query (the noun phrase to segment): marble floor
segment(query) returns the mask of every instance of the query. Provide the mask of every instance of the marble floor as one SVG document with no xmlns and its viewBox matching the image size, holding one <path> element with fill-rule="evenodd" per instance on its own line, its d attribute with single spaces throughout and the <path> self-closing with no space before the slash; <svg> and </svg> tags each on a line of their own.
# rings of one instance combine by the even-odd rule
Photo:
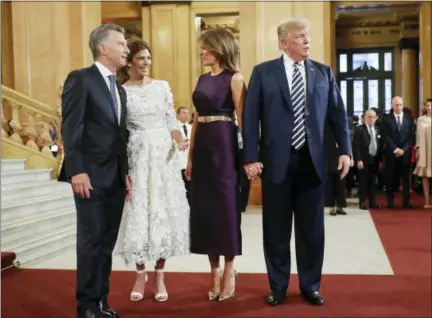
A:
<svg viewBox="0 0 432 318">
<path fill-rule="evenodd" d="M 325 224 L 326 246 L 323 270 L 323 274 L 357 274 L 380 275 L 394 275 L 393 271 L 374 224 L 370 212 L 348 207 L 346 216 L 330 216 L 326 209 L 325 216 Z M 242 214 L 243 256 L 236 258 L 236 270 L 241 273 L 265 273 L 266 269 L 264 260 L 262 244 L 262 221 L 260 208 L 252 208 Z M 208 272 L 209 268 L 207 257 L 199 255 L 192 255 L 187 257 L 168 260 L 166 266 L 166 271 L 175 272 Z M 76 259 L 75 250 L 71 249 L 46 261 L 28 266 L 32 268 L 57 269 L 76 269 Z M 126 266 L 121 258 L 115 257 L 113 264 L 113 270 L 135 270 L 132 266 Z M 294 248 L 294 236 L 291 241 L 292 273 L 297 273 Z M 154 264 L 146 264 L 150 269 Z"/>
</svg>

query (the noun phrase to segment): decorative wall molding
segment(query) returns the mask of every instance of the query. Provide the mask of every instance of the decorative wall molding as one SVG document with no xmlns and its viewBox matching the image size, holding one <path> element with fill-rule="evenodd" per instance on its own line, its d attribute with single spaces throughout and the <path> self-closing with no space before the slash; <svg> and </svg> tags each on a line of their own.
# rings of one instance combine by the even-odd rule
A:
<svg viewBox="0 0 432 318">
<path fill-rule="evenodd" d="M 239 26 L 240 20 L 238 14 L 228 14 L 226 15 L 208 15 L 201 17 L 201 21 L 200 32 L 202 33 L 210 29 L 217 28 L 223 28 L 228 30 L 232 32 L 238 41 L 240 38 L 240 31 Z"/>
<path fill-rule="evenodd" d="M 336 28 L 336 40 L 338 48 L 349 46 L 355 46 L 358 44 L 395 44 L 399 42 L 400 38 L 400 27 L 368 27 L 346 28 Z"/>
<path fill-rule="evenodd" d="M 341 12 L 348 11 L 364 11 L 366 10 L 373 11 L 402 9 L 409 9 L 415 7 L 419 7 L 423 1 L 388 1 L 382 2 L 360 1 L 338 1 L 336 7 L 337 11 Z"/>
<path fill-rule="evenodd" d="M 418 38 L 420 34 L 419 30 L 420 28 L 419 24 L 419 20 L 418 19 L 415 21 L 404 21 L 402 22 L 400 27 L 401 29 L 401 38 Z"/>
<path fill-rule="evenodd" d="M 142 7 L 146 7 L 157 4 L 159 5 L 164 4 L 164 5 L 181 4 L 191 4 L 192 1 L 139 1 Z"/>
<path fill-rule="evenodd" d="M 230 30 L 234 34 L 239 36 L 240 32 L 239 27 L 239 19 L 237 18 L 235 22 L 235 23 L 211 24 L 206 23 L 206 19 L 204 18 L 202 18 L 201 26 L 201 30 L 204 31 L 214 28 L 222 28 Z"/>
<path fill-rule="evenodd" d="M 356 5 L 352 4 L 348 6 L 342 5 L 340 2 L 336 4 L 335 13 L 336 22 L 338 27 L 365 27 L 388 26 L 400 26 L 403 21 L 419 21 L 419 13 L 420 7 L 418 3 L 404 4 L 402 5 L 390 2 L 386 3 L 373 3 Z"/>
<path fill-rule="evenodd" d="M 419 32 L 418 22 L 409 22 L 401 24 L 397 26 L 385 26 L 363 27 L 342 28 L 338 27 L 336 29 L 336 44 L 338 48 L 345 48 L 365 46 L 376 45 L 376 46 L 389 45 L 393 46 L 400 43 L 401 39 L 414 40 L 418 42 Z"/>
</svg>

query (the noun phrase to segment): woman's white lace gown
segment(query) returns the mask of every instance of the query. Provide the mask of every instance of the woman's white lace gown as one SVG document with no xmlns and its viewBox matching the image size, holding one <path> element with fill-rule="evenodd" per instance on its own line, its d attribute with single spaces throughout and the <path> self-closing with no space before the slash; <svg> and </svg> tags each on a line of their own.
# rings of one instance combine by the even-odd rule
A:
<svg viewBox="0 0 432 318">
<path fill-rule="evenodd" d="M 142 264 L 147 261 L 154 261 L 160 258 L 166 259 L 175 256 L 182 256 L 190 254 L 189 231 L 189 208 L 175 144 L 170 134 L 172 129 L 179 129 L 173 104 L 173 99 L 169 85 L 166 81 L 154 80 L 149 84 L 141 86 L 124 86 L 127 93 L 127 123 L 130 134 L 128 144 L 129 166 L 129 174 L 132 180 L 132 199 L 126 202 L 118 237 L 114 253 L 123 257 L 126 263 L 133 263 Z"/>
</svg>

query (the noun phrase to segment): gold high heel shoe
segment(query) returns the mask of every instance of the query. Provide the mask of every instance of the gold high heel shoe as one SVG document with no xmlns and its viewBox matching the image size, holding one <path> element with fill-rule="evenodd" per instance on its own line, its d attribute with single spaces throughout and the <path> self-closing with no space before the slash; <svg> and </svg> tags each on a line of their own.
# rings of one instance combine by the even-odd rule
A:
<svg viewBox="0 0 432 318">
<path fill-rule="evenodd" d="M 220 295 L 220 291 L 218 292 L 214 292 L 214 291 L 210 289 L 208 292 L 208 299 L 211 301 L 217 300 L 218 299 Z M 219 267 L 211 270 L 212 274 L 212 276 L 215 275 L 217 275 L 219 279 L 219 281 L 222 277 L 222 273 L 220 268 Z"/>
<path fill-rule="evenodd" d="M 158 302 L 164 302 L 168 300 L 168 294 L 166 291 L 162 293 L 156 293 L 156 283 L 157 275 L 163 275 L 164 271 L 163 269 L 155 269 L 155 292 L 154 299 Z"/>
<path fill-rule="evenodd" d="M 144 274 L 144 289 L 143 293 L 138 292 L 133 290 L 132 291 L 130 295 L 130 300 L 134 302 L 136 302 L 141 301 L 144 297 L 145 286 L 148 280 L 148 276 L 144 269 L 142 270 L 138 270 L 136 271 L 138 275 Z"/>
<path fill-rule="evenodd" d="M 229 278 L 234 281 L 233 283 L 232 290 L 227 294 L 223 294 L 221 293 L 218 299 L 218 301 L 222 301 L 230 299 L 235 297 L 235 291 L 236 283 L 238 276 L 237 272 L 234 269 L 234 275 L 233 275 Z"/>
</svg>

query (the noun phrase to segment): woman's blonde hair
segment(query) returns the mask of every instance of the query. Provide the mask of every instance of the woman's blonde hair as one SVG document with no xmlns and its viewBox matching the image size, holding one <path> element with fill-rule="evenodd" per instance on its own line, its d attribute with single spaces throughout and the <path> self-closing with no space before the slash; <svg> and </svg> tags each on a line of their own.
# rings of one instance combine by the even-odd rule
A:
<svg viewBox="0 0 432 318">
<path fill-rule="evenodd" d="M 239 71 L 239 48 L 238 43 L 233 33 L 226 29 L 220 28 L 214 28 L 208 30 L 200 36 L 199 41 L 206 49 L 215 54 L 216 54 L 219 60 L 219 66 L 224 69 L 227 69 L 235 73 Z"/>
<path fill-rule="evenodd" d="M 426 115 L 427 113 L 426 106 L 428 102 L 432 103 L 432 98 L 428 98 L 424 103 L 421 110 L 421 115 Z"/>
</svg>

